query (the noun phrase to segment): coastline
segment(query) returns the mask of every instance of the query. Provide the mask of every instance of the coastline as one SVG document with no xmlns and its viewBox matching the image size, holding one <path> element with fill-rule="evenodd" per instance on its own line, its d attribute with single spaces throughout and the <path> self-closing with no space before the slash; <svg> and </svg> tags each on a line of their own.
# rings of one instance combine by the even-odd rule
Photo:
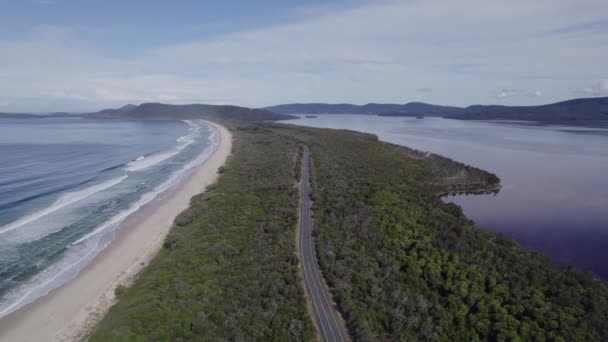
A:
<svg viewBox="0 0 608 342">
<path fill-rule="evenodd" d="M 502 188 L 501 184 L 494 187 L 484 188 L 478 188 L 467 190 L 460 190 L 446 191 L 438 193 L 436 197 L 442 198 L 463 195 L 475 195 L 494 194 L 498 194 Z"/>
<path fill-rule="evenodd" d="M 0 319 L 0 340 L 13 341 L 70 341 L 83 339 L 95 324 L 115 302 L 114 290 L 117 286 L 130 284 L 135 278 L 137 274 L 158 252 L 177 215 L 188 207 L 191 197 L 204 191 L 205 187 L 214 182 L 218 175 L 217 170 L 223 165 L 231 152 L 232 136 L 226 128 L 211 122 L 203 121 L 207 124 L 215 128 L 219 134 L 219 144 L 209 157 L 195 168 L 182 182 L 155 203 L 153 208 L 149 208 L 146 216 L 135 220 L 126 226 L 118 237 L 72 280 L 13 313 Z"/>
</svg>

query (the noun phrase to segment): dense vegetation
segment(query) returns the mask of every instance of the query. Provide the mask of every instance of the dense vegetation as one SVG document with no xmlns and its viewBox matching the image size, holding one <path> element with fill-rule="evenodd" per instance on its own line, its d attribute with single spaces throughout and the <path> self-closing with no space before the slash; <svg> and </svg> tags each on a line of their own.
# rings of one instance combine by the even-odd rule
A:
<svg viewBox="0 0 608 342">
<path fill-rule="evenodd" d="M 254 128 L 235 130 L 233 154 L 223 169 L 219 182 L 203 194 L 193 198 L 190 208 L 179 216 L 160 253 L 142 273 L 131 288 L 120 289 L 119 301 L 95 330 L 90 341 L 177 341 L 182 340 L 229 341 L 257 340 L 262 341 L 315 340 L 311 321 L 307 315 L 302 284 L 297 272 L 297 259 L 295 253 L 295 229 L 297 218 L 298 191 L 294 186 L 299 165 L 300 146 L 292 140 Z"/>
<path fill-rule="evenodd" d="M 444 203 L 434 195 L 465 186 L 454 183 L 455 179 L 473 179 L 469 186 L 476 188 L 483 179 L 492 188 L 497 180 L 493 175 L 432 155 L 425 158 L 406 148 L 376 142 L 374 137 L 342 131 L 295 128 L 285 128 L 283 134 L 300 136 L 312 149 L 314 166 L 315 212 L 318 256 L 355 341 L 398 340 L 468 341 L 485 340 L 541 341 L 545 340 L 568 341 L 606 340 L 608 333 L 608 288 L 588 274 L 569 268 L 553 269 L 545 257 L 524 250 L 513 241 L 498 234 L 476 229 L 456 205 Z"/>
<path fill-rule="evenodd" d="M 475 228 L 456 205 L 442 202 L 436 194 L 496 187 L 499 179 L 490 173 L 440 157 L 377 141 L 374 136 L 352 132 L 267 124 L 243 124 L 232 127 L 235 138 L 234 152 L 215 187 L 193 199 L 191 208 L 179 216 L 162 252 L 145 270 L 132 287 L 120 291 L 119 302 L 97 328 L 92 337 L 92 341 L 183 340 L 310 340 L 315 338 L 303 299 L 303 288 L 296 267 L 294 238 L 298 195 L 294 186 L 299 170 L 300 145 L 306 144 L 311 148 L 316 244 L 321 266 L 355 341 L 480 341 L 507 340 L 602 341 L 608 336 L 608 288 L 588 274 L 569 268 L 553 268 L 545 257 L 525 250 L 511 240 L 500 235 Z"/>
</svg>

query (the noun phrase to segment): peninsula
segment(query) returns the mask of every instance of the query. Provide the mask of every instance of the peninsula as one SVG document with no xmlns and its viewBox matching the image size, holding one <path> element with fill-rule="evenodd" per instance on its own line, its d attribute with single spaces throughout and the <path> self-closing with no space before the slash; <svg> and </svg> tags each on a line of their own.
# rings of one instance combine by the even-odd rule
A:
<svg viewBox="0 0 608 342">
<path fill-rule="evenodd" d="M 190 208 L 178 216 L 160 254 L 143 270 L 133 286 L 120 291 L 118 302 L 90 335 L 91 341 L 152 339 L 315 340 L 318 335 L 306 302 L 306 292 L 296 247 L 299 189 L 303 148 L 310 148 L 315 253 L 337 310 L 344 319 L 351 340 L 494 340 L 520 337 L 524 339 L 601 340 L 608 332 L 607 286 L 589 274 L 572 268 L 555 268 L 545 256 L 528 251 L 502 235 L 476 228 L 457 205 L 445 203 L 437 197 L 439 193 L 497 188 L 499 179 L 491 173 L 441 157 L 378 141 L 376 136 L 348 131 L 232 121 L 224 124 L 234 133 L 233 153 L 216 184 L 192 200 Z"/>
<path fill-rule="evenodd" d="M 7 340 L 34 339 L 50 336 L 60 339 L 86 338 L 91 341 L 174 340 L 311 340 L 337 333 L 345 340 L 579 340 L 601 341 L 608 333 L 608 286 L 590 274 L 571 267 L 555 267 L 545 256 L 525 250 L 510 238 L 477 228 L 457 205 L 440 201 L 439 193 L 494 190 L 501 186 L 497 175 L 443 157 L 379 141 L 376 136 L 344 130 L 310 128 L 274 123 L 251 122 L 242 111 L 239 119 L 216 120 L 223 142 L 217 152 L 171 197 L 131 230 L 75 280 L 0 322 L 0 337 Z M 316 260 L 330 299 L 326 304 L 343 320 L 344 328 L 320 331 L 321 320 L 316 322 L 307 303 L 312 298 L 305 285 L 296 235 L 300 214 L 299 205 L 303 173 L 309 179 L 312 216 L 312 262 Z M 167 111 L 141 117 L 166 120 L 171 115 Z M 196 112 L 198 118 L 220 114 Z M 213 186 L 215 169 L 220 175 Z"/>
</svg>

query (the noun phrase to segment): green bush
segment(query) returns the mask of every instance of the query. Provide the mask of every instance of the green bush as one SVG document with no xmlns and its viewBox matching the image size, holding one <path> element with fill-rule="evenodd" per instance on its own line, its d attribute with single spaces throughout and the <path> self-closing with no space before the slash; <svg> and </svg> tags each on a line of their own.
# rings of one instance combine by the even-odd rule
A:
<svg viewBox="0 0 608 342">
<path fill-rule="evenodd" d="M 460 191 L 490 190 L 499 185 L 499 179 L 493 174 L 438 156 L 379 142 L 375 136 L 345 131 L 266 124 L 244 124 L 231 127 L 235 138 L 233 153 L 216 185 L 192 200 L 191 207 L 179 216 L 160 253 L 141 274 L 133 286 L 120 291 L 120 300 L 93 332 L 91 341 L 162 341 L 185 340 L 220 341 L 225 340 L 288 341 L 315 340 L 315 335 L 305 305 L 304 292 L 294 256 L 298 193 L 294 186 L 299 176 L 301 144 L 309 145 L 312 154 L 315 242 L 321 267 L 354 341 L 605 341 L 608 336 L 608 288 L 590 274 L 571 268 L 556 268 L 542 255 L 525 250 L 512 240 L 501 235 L 476 228 L 458 206 L 440 201 L 438 194 Z"/>
<path fill-rule="evenodd" d="M 300 145 L 295 141 L 276 134 L 265 134 L 254 126 L 245 126 L 235 131 L 233 154 L 224 167 L 216 185 L 207 188 L 207 192 L 192 199 L 191 206 L 177 217 L 160 253 L 142 272 L 132 287 L 120 290 L 119 300 L 90 336 L 90 341 L 163 341 L 188 340 L 219 341 L 223 340 L 302 341 L 315 339 L 312 322 L 306 311 L 304 295 L 295 260 L 295 232 L 297 217 L 298 192 L 293 186 L 295 180 L 293 171 L 300 158 Z"/>
</svg>

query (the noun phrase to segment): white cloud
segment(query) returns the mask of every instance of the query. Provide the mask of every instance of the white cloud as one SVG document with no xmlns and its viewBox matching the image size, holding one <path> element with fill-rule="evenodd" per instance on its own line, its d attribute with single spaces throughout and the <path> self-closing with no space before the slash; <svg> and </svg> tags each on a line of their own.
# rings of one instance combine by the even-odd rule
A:
<svg viewBox="0 0 608 342">
<path fill-rule="evenodd" d="M 533 96 L 538 97 L 540 97 L 544 94 L 540 91 L 538 90 L 533 92 Z"/>
<path fill-rule="evenodd" d="M 152 101 L 229 103 L 257 106 L 296 101 L 363 102 L 404 102 L 422 96 L 433 102 L 460 105 L 494 101 L 497 97 L 510 103 L 526 103 L 533 97 L 559 100 L 572 95 L 571 89 L 590 88 L 592 92 L 604 89 L 582 85 L 606 76 L 597 72 L 608 69 L 608 32 L 604 30 L 581 30 L 584 24 L 604 20 L 608 5 L 605 0 L 589 0 L 583 5 L 577 0 L 553 0 L 494 2 L 471 0 L 458 2 L 412 0 L 408 1 L 373 1 L 352 9 L 309 12 L 293 23 L 222 35 L 213 38 L 157 47 L 125 57 L 94 43 L 80 38 L 79 33 L 66 28 L 40 27 L 25 39 L 0 41 L 0 92 L 19 109 L 40 111 L 42 105 L 66 105 L 68 110 L 84 107 L 91 109 L 133 102 Z M 511 86 L 498 92 L 504 85 Z M 435 91 L 418 91 L 427 88 Z"/>
<path fill-rule="evenodd" d="M 538 90 L 530 90 L 525 93 L 530 97 L 539 97 L 543 96 L 543 95 L 542 91 Z"/>
<path fill-rule="evenodd" d="M 543 96 L 543 95 L 542 91 L 538 90 L 530 90 L 514 89 L 504 88 L 495 96 L 500 99 L 504 99 L 512 97 L 518 97 L 537 98 Z"/>
<path fill-rule="evenodd" d="M 598 82 L 591 86 L 587 86 L 583 88 L 576 91 L 575 90 L 575 94 L 586 96 L 597 97 L 604 96 L 608 96 L 608 80 L 603 80 Z"/>
<path fill-rule="evenodd" d="M 502 89 L 497 95 L 498 98 L 505 98 L 513 96 L 518 95 L 518 91 L 511 89 Z"/>
<path fill-rule="evenodd" d="M 601 81 L 598 87 L 601 93 L 606 95 L 607 93 L 608 95 L 608 80 L 605 80 Z"/>
</svg>

